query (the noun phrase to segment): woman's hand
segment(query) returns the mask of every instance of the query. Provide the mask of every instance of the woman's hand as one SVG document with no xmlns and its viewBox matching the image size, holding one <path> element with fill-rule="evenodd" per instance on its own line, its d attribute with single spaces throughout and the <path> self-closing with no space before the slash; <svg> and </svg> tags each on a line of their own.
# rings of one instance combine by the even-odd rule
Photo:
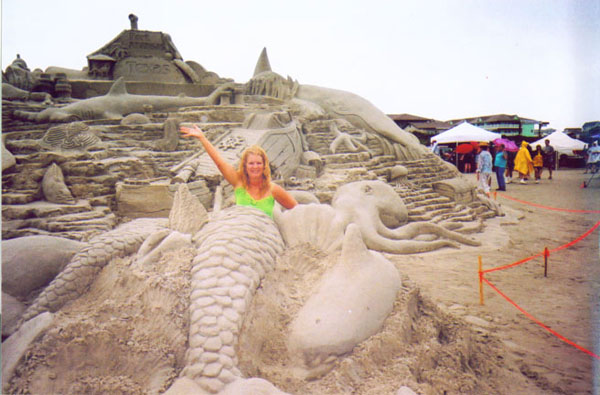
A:
<svg viewBox="0 0 600 395">
<path fill-rule="evenodd" d="M 181 128 L 180 126 L 180 131 L 183 135 L 183 137 L 196 137 L 200 139 L 205 136 L 204 135 L 203 131 L 195 124 L 194 123 L 192 128 L 182 126 Z"/>
<path fill-rule="evenodd" d="M 200 128 L 195 123 L 190 127 L 181 126 L 180 131 L 184 137 L 196 137 L 200 142 L 207 153 L 228 182 L 235 187 L 241 184 L 235 168 L 224 160 L 217 150 L 211 143 Z"/>
</svg>

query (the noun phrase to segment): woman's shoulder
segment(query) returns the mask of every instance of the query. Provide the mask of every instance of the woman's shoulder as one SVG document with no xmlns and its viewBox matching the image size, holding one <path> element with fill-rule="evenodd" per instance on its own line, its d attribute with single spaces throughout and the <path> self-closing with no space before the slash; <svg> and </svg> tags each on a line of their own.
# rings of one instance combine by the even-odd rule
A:
<svg viewBox="0 0 600 395">
<path fill-rule="evenodd" d="M 272 194 L 276 194 L 284 190 L 281 186 L 273 182 L 270 182 L 269 189 L 270 193 Z"/>
</svg>

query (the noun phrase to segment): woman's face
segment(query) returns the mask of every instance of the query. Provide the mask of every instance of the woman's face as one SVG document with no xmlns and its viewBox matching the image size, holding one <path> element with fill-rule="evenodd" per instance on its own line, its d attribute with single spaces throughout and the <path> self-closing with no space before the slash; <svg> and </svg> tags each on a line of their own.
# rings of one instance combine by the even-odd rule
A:
<svg viewBox="0 0 600 395">
<path fill-rule="evenodd" d="M 264 164 L 263 159 L 261 155 L 255 154 L 250 153 L 247 158 L 246 163 L 246 170 L 249 178 L 255 178 L 262 177 L 264 170 Z"/>
</svg>

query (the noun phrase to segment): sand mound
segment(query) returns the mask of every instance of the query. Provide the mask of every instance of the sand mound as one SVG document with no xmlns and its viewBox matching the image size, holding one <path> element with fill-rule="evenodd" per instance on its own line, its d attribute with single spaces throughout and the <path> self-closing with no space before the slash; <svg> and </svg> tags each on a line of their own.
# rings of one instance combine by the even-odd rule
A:
<svg viewBox="0 0 600 395">
<path fill-rule="evenodd" d="M 285 251 L 278 259 L 275 269 L 266 275 L 255 295 L 244 323 L 236 352 L 239 357 L 239 367 L 246 377 L 262 377 L 284 391 L 297 394 L 393 394 L 404 385 L 421 394 L 496 393 L 512 393 L 516 387 L 523 393 L 567 393 L 566 388 L 587 388 L 586 371 L 577 370 L 565 382 L 555 380 L 553 366 L 540 362 L 514 343 L 524 336 L 537 341 L 530 346 L 537 349 L 541 340 L 556 348 L 550 335 L 541 334 L 538 328 L 527 329 L 525 321 L 511 311 L 491 311 L 498 303 L 489 302 L 487 309 L 471 306 L 473 269 L 463 262 L 473 261 L 481 249 L 464 249 L 459 259 L 452 250 L 422 255 L 390 257 L 402 275 L 402 284 L 392 314 L 387 318 L 381 331 L 355 347 L 352 353 L 314 362 L 313 366 L 302 366 L 296 355 L 290 355 L 287 342 L 290 324 L 314 290 L 322 274 L 337 263 L 338 254 L 327 255 L 309 245 L 302 245 Z M 140 267 L 132 257 L 112 260 L 102 271 L 86 294 L 65 306 L 56 316 L 55 324 L 28 352 L 17 368 L 9 389 L 9 393 L 159 393 L 167 389 L 183 369 L 188 336 L 189 270 L 195 251 L 191 249 L 164 256 L 159 264 Z M 478 323 L 471 322 L 477 315 L 490 316 Z M 451 303 L 462 308 L 460 315 L 449 307 Z M 432 302 L 446 294 L 446 303 Z M 568 347 L 563 355 L 575 352 Z"/>
<path fill-rule="evenodd" d="M 247 376 L 260 376 L 274 383 L 278 388 L 291 393 L 316 394 L 334 394 L 345 393 L 372 394 L 393 393 L 403 385 L 421 393 L 495 393 L 503 380 L 504 351 L 502 344 L 487 333 L 475 331 L 465 321 L 443 312 L 421 295 L 418 288 L 405 277 L 393 312 L 388 318 L 382 331 L 356 347 L 352 354 L 331 359 L 311 368 L 312 381 L 300 378 L 296 356 L 289 354 L 286 342 L 290 323 L 312 291 L 313 287 L 324 271 L 338 261 L 335 255 L 324 257 L 322 253 L 307 246 L 301 246 L 287 251 L 281 256 L 274 271 L 268 274 L 254 298 L 251 312 L 246 318 L 239 345 L 241 349 L 240 367 Z"/>
<path fill-rule="evenodd" d="M 193 249 L 164 256 L 159 264 L 139 267 L 132 257 L 112 260 L 102 271 L 86 294 L 64 307 L 57 315 L 53 326 L 28 352 L 17 368 L 11 383 L 10 393 L 86 393 L 137 394 L 162 392 L 168 388 L 183 366 L 188 334 L 189 271 Z"/>
<path fill-rule="evenodd" d="M 251 311 L 246 318 L 238 346 L 241 370 L 249 377 L 263 377 L 285 391 L 292 393 L 332 394 L 345 393 L 392 393 L 403 385 L 423 393 L 490 393 L 501 373 L 503 361 L 501 344 L 487 334 L 474 331 L 466 323 L 443 312 L 421 295 L 418 288 L 405 277 L 402 290 L 382 331 L 356 347 L 352 354 L 330 359 L 309 367 L 309 381 L 298 374 L 300 363 L 288 351 L 286 342 L 289 325 L 324 272 L 337 262 L 337 254 L 328 255 L 305 245 L 287 251 L 279 258 L 276 269 L 266 276 L 253 300 Z M 164 256 L 159 264 L 139 267 L 132 257 L 114 260 L 103 269 L 88 293 L 64 307 L 57 315 L 55 324 L 29 351 L 17 369 L 10 388 L 11 392 L 40 393 L 160 393 L 170 386 L 183 367 L 188 331 L 189 267 L 194 250 Z"/>
</svg>

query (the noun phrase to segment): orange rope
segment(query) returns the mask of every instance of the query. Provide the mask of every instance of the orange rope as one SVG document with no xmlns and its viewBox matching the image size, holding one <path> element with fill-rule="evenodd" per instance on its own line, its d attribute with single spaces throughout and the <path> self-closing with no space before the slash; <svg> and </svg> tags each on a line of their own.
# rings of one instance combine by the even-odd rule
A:
<svg viewBox="0 0 600 395">
<path fill-rule="evenodd" d="M 578 210 L 558 208 L 546 206 L 521 200 L 510 196 L 505 194 L 499 194 L 501 197 L 521 203 L 529 205 L 540 208 L 548 209 L 549 210 L 569 212 L 576 213 L 589 213 L 600 214 L 600 210 Z"/>
<path fill-rule="evenodd" d="M 586 353 L 595 358 L 600 360 L 600 356 L 573 342 L 544 324 L 513 301 L 503 293 L 486 278 L 484 274 L 496 271 L 508 269 L 529 261 L 540 256 L 545 256 L 551 252 L 555 252 L 569 247 L 579 242 L 589 235 L 600 226 L 600 220 L 590 228 L 590 229 L 580 236 L 572 241 L 548 251 L 547 249 L 542 252 L 510 264 L 482 271 L 480 266 L 479 272 L 480 288 L 480 295 L 482 294 L 481 283 L 483 281 L 489 285 L 494 290 L 520 311 L 537 324 L 561 340 L 574 347 Z M 501 193 L 500 196 L 509 199 L 525 204 L 541 208 L 558 211 L 562 211 L 576 213 L 600 213 L 600 210 L 576 210 L 557 208 L 545 206 L 517 199 Z"/>
<path fill-rule="evenodd" d="M 482 271 L 484 274 L 487 273 L 507 269 L 521 264 L 529 261 L 537 257 L 545 256 L 543 251 L 539 253 L 510 264 Z M 588 236 L 596 229 L 600 226 L 600 221 L 595 223 L 590 229 L 580 236 L 574 240 L 561 246 L 560 246 L 548 251 L 551 252 L 555 252 L 573 245 L 584 239 L 584 238 Z"/>
<path fill-rule="evenodd" d="M 496 287 L 488 280 L 483 276 L 483 280 L 493 289 L 497 292 L 510 303 L 529 318 L 537 324 L 563 341 L 572 346 L 588 354 L 597 359 L 600 359 L 600 356 L 599 356 L 583 347 L 577 344 L 555 331 L 550 328 L 537 319 L 518 305 Z"/>
</svg>

